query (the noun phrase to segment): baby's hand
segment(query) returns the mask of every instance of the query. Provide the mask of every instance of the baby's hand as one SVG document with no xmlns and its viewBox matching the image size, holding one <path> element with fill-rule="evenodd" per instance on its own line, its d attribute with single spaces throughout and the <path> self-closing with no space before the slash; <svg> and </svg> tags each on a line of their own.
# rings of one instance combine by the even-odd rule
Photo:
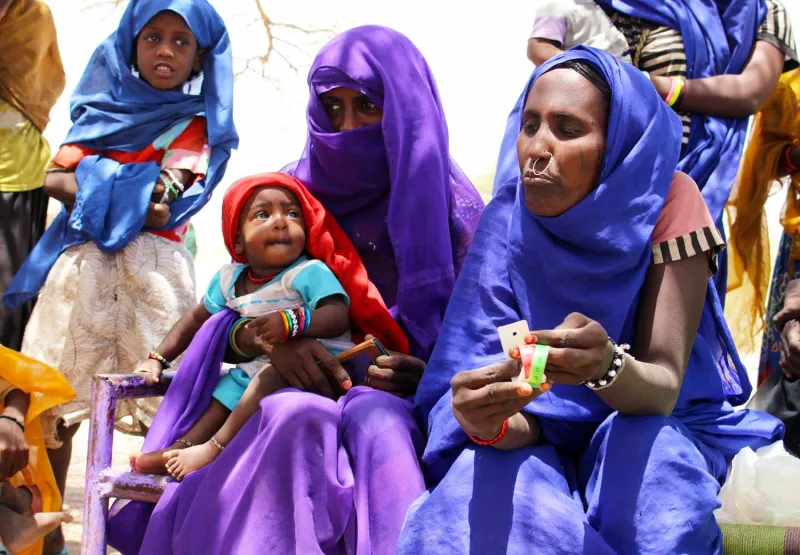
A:
<svg viewBox="0 0 800 555">
<path fill-rule="evenodd" d="M 159 383 L 163 369 L 161 364 L 159 361 L 148 358 L 137 363 L 135 373 L 139 373 L 150 374 L 152 377 L 154 382 Z"/>
<path fill-rule="evenodd" d="M 279 312 L 274 312 L 269 314 L 259 317 L 246 324 L 246 328 L 254 331 L 256 342 L 261 341 L 271 345 L 282 343 L 286 338 L 286 330 L 282 314 Z"/>
</svg>

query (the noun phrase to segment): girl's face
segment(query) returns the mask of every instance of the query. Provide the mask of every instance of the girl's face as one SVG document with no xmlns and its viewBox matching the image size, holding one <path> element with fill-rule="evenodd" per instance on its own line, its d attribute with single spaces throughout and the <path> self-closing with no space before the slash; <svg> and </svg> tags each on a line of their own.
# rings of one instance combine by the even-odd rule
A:
<svg viewBox="0 0 800 555">
<path fill-rule="evenodd" d="M 567 211 L 588 195 L 596 185 L 602 165 L 609 108 L 600 91 L 588 80 L 574 70 L 563 68 L 547 72 L 538 79 L 529 93 L 523 113 L 523 126 L 517 141 L 517 151 L 527 207 L 534 214 L 540 216 L 557 216 Z"/>
<path fill-rule="evenodd" d="M 204 52 L 199 47 L 193 34 L 181 16 L 171 11 L 163 11 L 154 16 L 144 27 L 136 39 L 136 55 L 135 64 L 142 78 L 156 89 L 168 90 L 180 88 L 189 78 L 192 72 L 199 72 L 202 68 Z"/>
<path fill-rule="evenodd" d="M 349 88 L 338 87 L 321 94 L 320 99 L 324 106 L 335 132 L 341 132 L 360 128 L 381 122 L 383 113 L 367 96 L 360 92 Z"/>
<path fill-rule="evenodd" d="M 235 247 L 236 254 L 244 254 L 253 269 L 271 273 L 278 273 L 296 261 L 304 252 L 306 235 L 303 215 L 300 204 L 294 194 L 286 189 L 278 187 L 262 187 L 255 190 L 243 208 L 240 219 L 240 228 Z"/>
</svg>

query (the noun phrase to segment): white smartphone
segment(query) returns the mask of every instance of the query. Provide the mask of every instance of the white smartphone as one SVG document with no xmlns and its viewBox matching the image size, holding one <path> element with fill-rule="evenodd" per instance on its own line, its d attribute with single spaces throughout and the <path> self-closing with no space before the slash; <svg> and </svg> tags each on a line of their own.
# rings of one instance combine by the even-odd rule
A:
<svg viewBox="0 0 800 555">
<path fill-rule="evenodd" d="M 511 359 L 509 352 L 515 347 L 524 342 L 524 338 L 528 335 L 530 331 L 527 321 L 523 320 L 514 323 L 498 327 L 498 332 L 501 342 L 503 352 L 507 359 Z"/>
</svg>

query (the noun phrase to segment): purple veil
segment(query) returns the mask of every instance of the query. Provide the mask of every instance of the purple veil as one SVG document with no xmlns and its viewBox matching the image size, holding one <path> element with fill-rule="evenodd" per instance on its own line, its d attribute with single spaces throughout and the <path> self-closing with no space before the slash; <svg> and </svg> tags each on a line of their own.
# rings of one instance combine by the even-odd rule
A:
<svg viewBox="0 0 800 555">
<path fill-rule="evenodd" d="M 449 156 L 448 131 L 436 84 L 424 57 L 408 38 L 393 30 L 377 26 L 363 26 L 342 33 L 329 42 L 316 57 L 309 74 L 310 98 L 307 113 L 309 134 L 303 158 L 284 169 L 296 176 L 330 210 L 354 243 L 370 275 L 393 314 L 409 336 L 412 354 L 427 360 L 437 338 L 446 307 L 484 205 L 479 193 Z M 361 91 L 383 110 L 382 123 L 336 134 L 318 95 L 339 86 Z"/>
</svg>

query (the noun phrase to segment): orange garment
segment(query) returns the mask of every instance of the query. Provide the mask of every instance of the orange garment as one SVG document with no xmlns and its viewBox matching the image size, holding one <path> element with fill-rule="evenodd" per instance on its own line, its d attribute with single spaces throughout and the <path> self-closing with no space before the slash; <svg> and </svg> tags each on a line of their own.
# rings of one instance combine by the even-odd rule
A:
<svg viewBox="0 0 800 555">
<path fill-rule="evenodd" d="M 42 132 L 48 123 L 50 111 L 65 87 L 65 76 L 58 47 L 54 22 L 49 8 L 42 0 L 11 0 L 5 3 L 0 1 L 0 51 L 2 58 L 0 65 L 0 97 L 22 113 Z"/>
<path fill-rule="evenodd" d="M 44 438 L 39 416 L 46 410 L 71 400 L 76 395 L 64 376 L 54 369 L 40 362 L 0 345 L 0 382 L 4 382 L 5 391 L 0 391 L 2 395 L 13 389 L 18 389 L 30 394 L 31 400 L 25 423 L 25 437 L 28 444 L 30 457 L 28 466 L 10 479 L 9 483 L 13 486 L 36 486 L 42 494 L 43 511 L 49 512 L 61 510 L 62 499 L 55 480 L 45 447 Z M 16 555 L 33 555 L 42 553 L 42 540 L 27 549 L 16 553 Z"/>
<path fill-rule="evenodd" d="M 776 89 L 755 116 L 752 134 L 733 190 L 727 206 L 727 212 L 731 225 L 729 274 L 727 288 L 726 317 L 738 347 L 752 350 L 755 337 L 765 330 L 765 316 L 770 276 L 770 250 L 767 221 L 764 206 L 776 177 L 781 158 L 794 139 L 800 138 L 800 68 L 782 75 Z M 781 223 L 786 233 L 794 239 L 789 268 L 800 254 L 800 174 L 795 174 L 791 180 L 781 217 Z"/>
<path fill-rule="evenodd" d="M 74 171 L 79 163 L 84 157 L 99 154 L 112 159 L 121 164 L 138 163 L 153 161 L 161 163 L 167 151 L 184 150 L 200 153 L 207 149 L 207 143 L 206 118 L 198 116 L 194 118 L 180 135 L 170 143 L 169 149 L 156 149 L 153 142 L 142 150 L 133 152 L 117 151 L 99 151 L 77 144 L 66 144 L 61 147 L 53 158 L 51 166 Z M 166 230 L 152 230 L 151 233 L 176 242 L 183 242 L 183 236 L 188 228 L 187 224 L 178 229 Z M 197 174 L 196 179 L 202 178 L 204 174 Z"/>
<path fill-rule="evenodd" d="M 353 341 L 360 343 L 368 333 L 378 338 L 388 349 L 407 354 L 409 350 L 408 340 L 401 328 L 391 315 L 375 285 L 370 281 L 365 268 L 352 242 L 333 217 L 316 198 L 312 196 L 300 182 L 290 175 L 282 173 L 264 173 L 240 179 L 230 186 L 223 199 L 222 216 L 223 236 L 226 248 L 236 262 L 247 263 L 245 256 L 235 252 L 234 245 L 239 229 L 240 212 L 255 189 L 269 186 L 285 188 L 295 195 L 302 208 L 306 231 L 306 250 L 311 257 L 325 263 L 339 281 L 350 299 L 349 311 Z"/>
</svg>

